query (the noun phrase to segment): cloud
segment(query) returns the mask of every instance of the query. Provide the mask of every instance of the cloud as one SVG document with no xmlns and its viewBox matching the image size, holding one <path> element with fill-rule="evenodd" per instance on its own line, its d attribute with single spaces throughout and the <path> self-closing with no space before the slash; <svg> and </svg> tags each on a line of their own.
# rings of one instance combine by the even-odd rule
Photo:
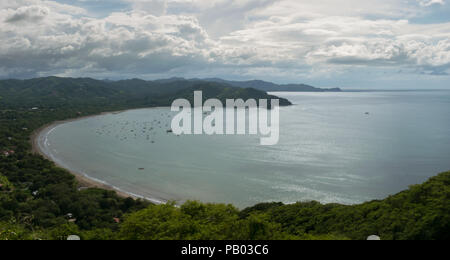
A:
<svg viewBox="0 0 450 260">
<path fill-rule="evenodd" d="M 357 64 L 370 66 L 371 65 L 399 67 L 404 66 L 412 66 L 423 67 L 429 69 L 434 67 L 438 68 L 450 64 L 450 46 L 448 40 L 441 40 L 434 44 L 427 44 L 422 41 L 414 41 L 416 40 L 405 41 L 401 39 L 388 40 L 384 39 L 373 39 L 369 42 L 363 41 L 346 40 L 333 42 L 319 48 L 313 52 L 309 53 L 309 58 L 336 64 L 345 65 L 353 65 Z"/>
<path fill-rule="evenodd" d="M 22 22 L 38 22 L 44 19 L 49 13 L 50 12 L 48 8 L 44 7 L 36 6 L 24 6 L 26 7 L 21 7 L 16 10 L 12 11 L 11 12 L 6 19 L 5 22 L 9 23 Z"/>
<path fill-rule="evenodd" d="M 37 0 L 13 0 L 9 1 L 0 1 L 0 10 L 4 10 L 11 9 L 16 10 L 22 8 L 27 8 L 35 6 L 46 8 L 53 12 L 60 13 L 75 15 L 79 15 L 86 14 L 86 10 L 82 8 L 76 6 L 65 4 L 59 3 L 55 1 Z"/>
<path fill-rule="evenodd" d="M 247 56 L 240 53 L 240 57 L 253 57 L 266 58 L 275 64 L 280 63 L 300 64 L 305 63 L 315 66 L 320 66 L 325 63 L 342 65 L 377 66 L 440 66 L 450 63 L 448 41 L 450 34 L 450 24 L 435 26 L 430 25 L 426 26 L 427 30 L 423 30 L 424 26 L 413 25 L 404 20 L 368 20 L 357 17 L 327 17 L 298 21 L 294 18 L 272 17 L 272 20 L 256 23 L 250 28 L 235 32 L 228 36 L 222 37 L 222 43 L 243 50 L 248 46 L 253 46 L 254 54 Z"/>
<path fill-rule="evenodd" d="M 203 77 L 229 75 L 236 77 L 271 77 L 275 78 L 292 77 L 332 77 L 355 69 L 377 71 L 381 69 L 431 75 L 448 75 L 450 64 L 450 23 L 428 24 L 412 23 L 410 18 L 422 16 L 424 8 L 444 1 L 432 1 L 406 2 L 402 0 L 378 0 L 376 5 L 369 1 L 349 0 L 344 2 L 335 0 L 319 0 L 315 1 L 289 0 L 126 0 L 130 5 L 127 10 L 100 16 L 90 16 L 90 11 L 82 8 L 53 1 L 33 0 L 19 0 L 0 2 L 0 37 L 0 77 L 28 77 L 46 75 L 107 77 L 113 78 L 136 77 L 194 76 Z"/>
<path fill-rule="evenodd" d="M 444 5 L 445 4 L 445 0 L 420 0 L 419 2 L 421 6 L 425 6 L 426 7 L 436 4 Z"/>
<path fill-rule="evenodd" d="M 13 75 L 21 70 L 37 74 L 46 72 L 56 74 L 90 70 L 103 73 L 146 74 L 166 72 L 174 68 L 196 64 L 201 64 L 207 60 L 205 50 L 209 49 L 211 44 L 206 33 L 200 26 L 195 18 L 184 16 L 154 16 L 138 10 L 125 13 L 114 13 L 105 18 L 99 19 L 83 17 L 79 18 L 62 14 L 55 14 L 45 19 L 40 19 L 41 23 L 30 23 L 18 25 L 9 19 L 0 25 L 0 65 L 5 74 L 9 72 Z M 20 19 L 31 18 L 35 19 L 36 15 L 22 15 Z M 26 10 L 45 10 L 44 7 L 31 7 Z M 12 16 L 24 13 L 22 9 L 17 9 Z"/>
</svg>

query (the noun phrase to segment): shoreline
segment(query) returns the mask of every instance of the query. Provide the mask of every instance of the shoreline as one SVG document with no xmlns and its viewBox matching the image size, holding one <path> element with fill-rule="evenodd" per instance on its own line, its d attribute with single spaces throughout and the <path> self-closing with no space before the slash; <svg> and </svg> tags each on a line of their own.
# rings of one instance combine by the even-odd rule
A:
<svg viewBox="0 0 450 260">
<path fill-rule="evenodd" d="M 65 120 L 55 121 L 51 123 L 45 125 L 39 128 L 32 132 L 30 136 L 31 146 L 32 144 L 31 152 L 34 154 L 41 155 L 46 159 L 54 163 L 58 167 L 63 169 L 67 171 L 74 176 L 78 184 L 78 189 L 97 188 L 116 192 L 119 197 L 124 198 L 141 199 L 149 201 L 153 203 L 159 204 L 166 203 L 162 200 L 149 198 L 135 194 L 133 194 L 130 192 L 124 191 L 119 188 L 109 184 L 105 184 L 102 180 L 95 180 L 95 178 L 91 177 L 84 173 L 73 170 L 66 167 L 55 161 L 51 156 L 44 152 L 41 146 L 40 138 L 43 134 L 47 134 L 59 126 L 68 123 L 105 115 L 118 114 L 126 112 L 131 110 L 148 109 L 157 108 L 159 107 L 151 107 L 149 108 L 141 108 L 131 109 L 109 112 L 102 112 L 102 113 L 85 116 L 78 117 Z"/>
</svg>

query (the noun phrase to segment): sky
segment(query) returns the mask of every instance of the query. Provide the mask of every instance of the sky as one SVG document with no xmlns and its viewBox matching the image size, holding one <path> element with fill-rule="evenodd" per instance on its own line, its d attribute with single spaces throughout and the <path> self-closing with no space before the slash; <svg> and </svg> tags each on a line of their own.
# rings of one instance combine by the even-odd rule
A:
<svg viewBox="0 0 450 260">
<path fill-rule="evenodd" d="M 200 78 L 217 77 L 232 80 L 260 79 L 280 83 L 305 83 L 320 87 L 335 87 L 365 89 L 435 89 L 450 88 L 450 0 L 259 0 L 26 0 L 0 1 L 0 78 L 29 78 L 47 76 L 76 77 L 90 77 L 100 79 L 142 78 L 148 80 L 173 77 Z"/>
</svg>

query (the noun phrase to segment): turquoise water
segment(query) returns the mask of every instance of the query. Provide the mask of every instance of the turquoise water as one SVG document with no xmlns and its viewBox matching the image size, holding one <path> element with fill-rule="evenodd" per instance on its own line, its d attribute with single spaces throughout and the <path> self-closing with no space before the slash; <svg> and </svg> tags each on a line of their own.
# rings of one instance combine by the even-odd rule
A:
<svg viewBox="0 0 450 260">
<path fill-rule="evenodd" d="M 420 183 L 440 172 L 450 170 L 450 91 L 413 91 L 403 92 L 286 93 L 273 93 L 291 100 L 295 106 L 280 108 L 280 143 L 275 146 L 259 146 L 259 136 L 176 136 L 167 132 L 173 115 L 168 108 L 144 109 L 99 116 L 63 124 L 40 133 L 41 147 L 57 162 L 65 167 L 130 193 L 158 201 L 195 199 L 206 202 L 219 202 L 232 203 L 240 207 L 250 206 L 259 202 L 278 201 L 286 203 L 313 200 L 329 203 L 333 202 L 352 204 L 375 199 L 380 199 L 405 189 L 410 185 Z"/>
</svg>

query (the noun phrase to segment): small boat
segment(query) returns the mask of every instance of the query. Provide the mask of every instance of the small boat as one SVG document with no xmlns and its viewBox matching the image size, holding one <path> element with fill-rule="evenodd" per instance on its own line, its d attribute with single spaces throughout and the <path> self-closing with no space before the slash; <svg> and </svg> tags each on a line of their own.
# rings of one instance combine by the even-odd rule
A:
<svg viewBox="0 0 450 260">
<path fill-rule="evenodd" d="M 167 130 L 167 133 L 173 133 L 173 131 L 174 130 L 171 129 Z"/>
<path fill-rule="evenodd" d="M 139 170 L 145 170 L 145 168 L 139 168 Z"/>
</svg>

